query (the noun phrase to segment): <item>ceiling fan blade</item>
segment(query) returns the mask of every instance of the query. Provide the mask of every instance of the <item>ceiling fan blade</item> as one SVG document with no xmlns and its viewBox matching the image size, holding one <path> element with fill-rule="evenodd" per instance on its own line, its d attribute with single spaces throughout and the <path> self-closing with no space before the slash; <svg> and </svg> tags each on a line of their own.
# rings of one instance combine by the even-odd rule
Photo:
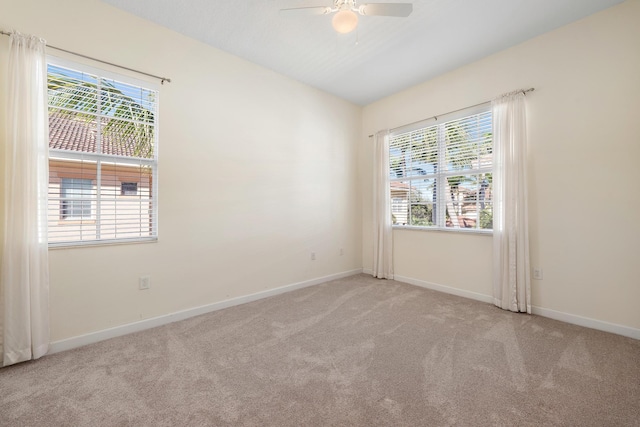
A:
<svg viewBox="0 0 640 427">
<path fill-rule="evenodd" d="M 358 10 L 360 14 L 370 16 L 383 16 L 408 17 L 412 12 L 414 6 L 410 3 L 373 3 L 371 4 L 364 4 L 360 6 Z"/>
<path fill-rule="evenodd" d="M 288 16 L 303 16 L 318 15 L 322 15 L 327 14 L 331 12 L 331 8 L 324 6 L 320 6 L 316 7 L 304 7 L 292 8 L 280 9 L 280 13 L 285 14 Z"/>
</svg>

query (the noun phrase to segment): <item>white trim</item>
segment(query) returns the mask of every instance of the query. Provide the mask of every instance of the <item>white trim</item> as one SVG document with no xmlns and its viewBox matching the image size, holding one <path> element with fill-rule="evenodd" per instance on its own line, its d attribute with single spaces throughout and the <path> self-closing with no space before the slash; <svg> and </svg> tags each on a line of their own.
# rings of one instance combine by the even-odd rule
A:
<svg viewBox="0 0 640 427">
<path fill-rule="evenodd" d="M 493 236 L 493 229 L 484 229 L 462 228 L 455 228 L 451 227 L 447 228 L 446 227 L 426 226 L 397 225 L 396 225 L 392 225 L 392 230 L 405 230 L 433 232 L 440 232 L 464 234 L 473 234 L 489 236 Z"/>
<path fill-rule="evenodd" d="M 557 311 L 537 306 L 532 306 L 532 314 L 580 326 L 611 333 L 635 339 L 640 340 L 640 329 L 581 316 Z M 394 280 L 417 286 L 446 293 L 493 304 L 493 297 L 482 294 L 420 280 L 396 275 Z M 368 269 L 363 269 L 363 273 L 372 275 L 372 270 Z"/>
<path fill-rule="evenodd" d="M 362 273 L 362 269 L 355 269 L 280 287 L 201 306 L 131 323 L 50 343 L 48 355 L 117 337 L 164 325 L 211 312 L 258 300 L 334 280 Z"/>
<path fill-rule="evenodd" d="M 49 158 L 54 160 L 67 161 L 91 163 L 96 163 L 101 160 L 110 164 L 121 165 L 132 165 L 139 166 L 141 165 L 152 166 L 157 163 L 157 158 L 149 159 L 150 158 L 130 157 L 98 153 L 90 153 L 50 148 L 49 151 L 50 156 Z"/>
<path fill-rule="evenodd" d="M 493 297 L 487 295 L 460 289 L 449 286 L 434 283 L 411 278 L 397 275 L 396 274 L 394 280 L 420 287 L 445 293 L 467 298 L 487 303 L 493 303 Z"/>
<path fill-rule="evenodd" d="M 541 307 L 532 306 L 532 314 L 538 315 L 567 323 L 616 334 L 639 340 L 640 340 L 640 329 L 630 327 L 599 320 L 553 310 Z"/>
</svg>

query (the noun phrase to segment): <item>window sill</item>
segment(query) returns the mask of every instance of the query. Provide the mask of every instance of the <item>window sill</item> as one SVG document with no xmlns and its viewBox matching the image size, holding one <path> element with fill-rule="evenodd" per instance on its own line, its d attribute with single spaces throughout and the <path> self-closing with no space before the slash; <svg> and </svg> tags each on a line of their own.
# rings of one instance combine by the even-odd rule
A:
<svg viewBox="0 0 640 427">
<path fill-rule="evenodd" d="M 78 242 L 55 242 L 47 244 L 49 250 L 67 249 L 71 249 L 85 247 L 96 247 L 109 246 L 126 245 L 139 244 L 158 243 L 158 237 L 150 237 L 148 238 L 125 239 L 111 240 L 102 240 Z"/>
<path fill-rule="evenodd" d="M 469 234 L 489 236 L 493 236 L 493 230 L 481 230 L 477 229 L 457 228 L 431 228 L 414 226 L 398 225 L 393 225 L 392 228 L 394 230 L 408 230 L 426 232 L 443 232 L 448 233 Z"/>
</svg>

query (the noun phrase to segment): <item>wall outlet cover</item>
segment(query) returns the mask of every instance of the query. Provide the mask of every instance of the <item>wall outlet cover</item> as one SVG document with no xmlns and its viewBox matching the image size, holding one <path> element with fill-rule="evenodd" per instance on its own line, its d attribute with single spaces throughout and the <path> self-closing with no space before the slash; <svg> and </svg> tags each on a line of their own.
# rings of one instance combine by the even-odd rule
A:
<svg viewBox="0 0 640 427">
<path fill-rule="evenodd" d="M 543 276 L 543 272 L 541 268 L 534 268 L 533 271 L 533 279 L 538 280 L 542 280 Z"/>
</svg>

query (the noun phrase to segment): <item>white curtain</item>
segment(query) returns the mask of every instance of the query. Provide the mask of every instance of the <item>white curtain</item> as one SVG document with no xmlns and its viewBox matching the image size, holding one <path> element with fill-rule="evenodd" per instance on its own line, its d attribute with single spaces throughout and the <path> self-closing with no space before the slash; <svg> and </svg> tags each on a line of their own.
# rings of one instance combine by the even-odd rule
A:
<svg viewBox="0 0 640 427">
<path fill-rule="evenodd" d="M 4 209 L 2 268 L 0 278 L 0 318 L 2 335 L 3 366 L 41 357 L 47 352 L 49 344 L 49 332 L 48 291 L 49 287 L 46 210 L 47 206 L 48 164 L 48 119 L 46 103 L 46 73 L 45 42 L 37 37 L 14 34 L 10 38 L 10 48 L 8 66 L 7 114 L 5 148 L 3 157 L 5 176 L 3 181 Z"/>
<path fill-rule="evenodd" d="M 496 306 L 516 312 L 531 312 L 527 195 L 526 156 L 527 147 L 526 134 L 526 119 L 525 96 L 523 91 L 517 91 L 502 96 L 492 101 L 494 151 L 493 156 L 494 167 L 493 182 L 494 213 L 493 220 L 493 253 L 494 261 L 493 270 L 494 302 Z"/>
<path fill-rule="evenodd" d="M 374 172 L 373 183 L 373 222 L 374 226 L 373 241 L 373 276 L 378 278 L 393 279 L 393 252 L 391 208 L 389 181 L 389 136 L 388 131 L 382 131 L 374 134 L 374 163 L 373 168 Z"/>
</svg>

